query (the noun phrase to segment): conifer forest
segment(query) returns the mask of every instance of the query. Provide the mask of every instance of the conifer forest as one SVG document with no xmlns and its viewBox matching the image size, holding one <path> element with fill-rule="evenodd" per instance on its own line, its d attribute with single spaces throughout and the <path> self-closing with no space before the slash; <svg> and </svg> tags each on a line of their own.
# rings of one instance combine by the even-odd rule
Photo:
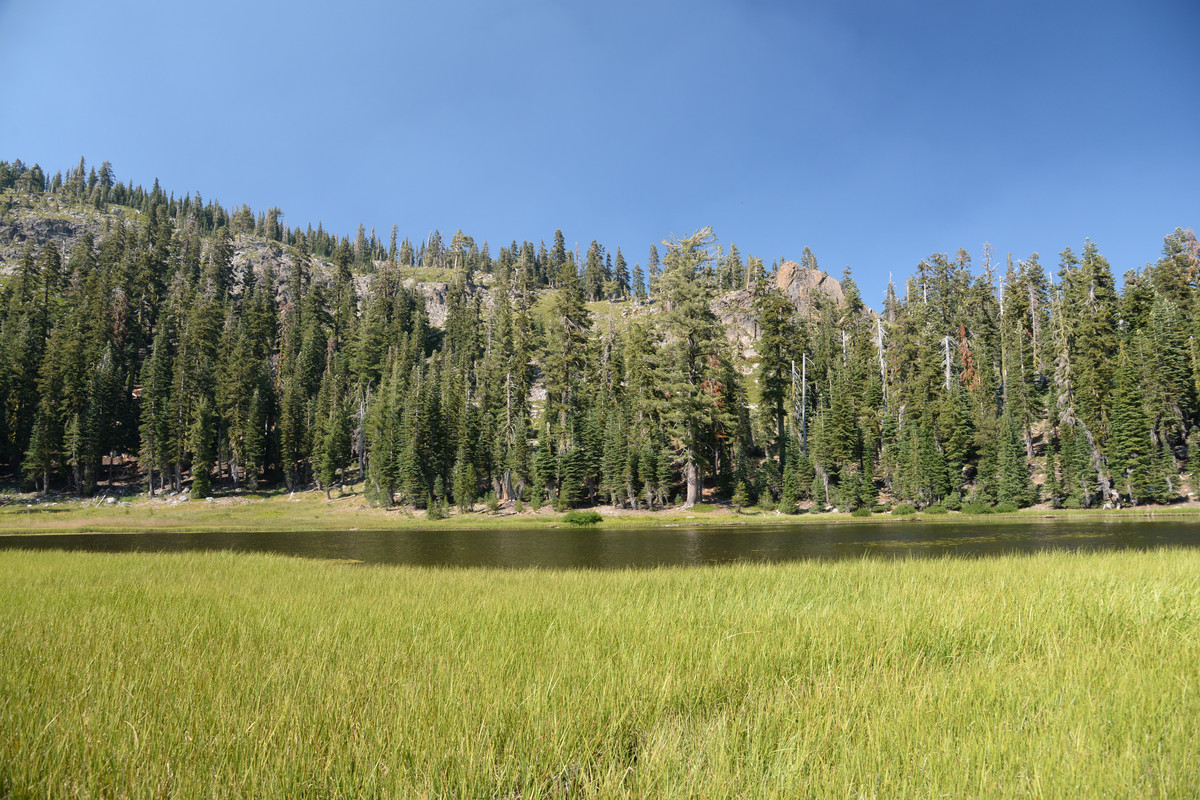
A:
<svg viewBox="0 0 1200 800">
<path fill-rule="evenodd" d="M 1118 281 L 1096 242 L 1071 243 L 1048 264 L 1037 254 L 933 254 L 919 264 L 896 266 L 912 277 L 888 288 L 878 312 L 868 307 L 848 268 L 838 281 L 825 276 L 807 247 L 796 261 L 745 256 L 705 228 L 649 246 L 635 256 L 593 241 L 581 248 L 556 231 L 544 241 L 480 242 L 462 231 L 413 241 L 396 228 L 345 235 L 287 225 L 279 208 L 258 211 L 118 181 L 108 161 L 96 167 L 82 161 L 53 175 L 18 161 L 0 163 L 0 482 L 29 491 L 87 494 L 115 484 L 151 494 L 188 488 L 193 497 L 274 487 L 335 491 L 360 481 L 373 503 L 426 509 L 431 516 L 503 503 L 531 509 L 609 505 L 640 509 L 711 502 L 780 509 L 856 509 L 891 503 L 931 506 L 1088 507 L 1182 501 L 1195 489 L 1200 471 L 1200 248 L 1191 230 L 1165 228 L 1162 250 Z"/>
</svg>

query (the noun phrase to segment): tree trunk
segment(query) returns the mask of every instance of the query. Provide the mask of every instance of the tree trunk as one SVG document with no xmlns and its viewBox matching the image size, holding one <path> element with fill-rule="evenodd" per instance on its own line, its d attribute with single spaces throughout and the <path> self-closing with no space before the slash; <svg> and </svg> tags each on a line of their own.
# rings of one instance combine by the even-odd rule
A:
<svg viewBox="0 0 1200 800">
<path fill-rule="evenodd" d="M 1093 465 L 1097 475 L 1097 483 L 1102 495 L 1103 500 L 1107 502 L 1111 500 L 1113 492 L 1112 484 L 1104 470 L 1104 460 L 1091 431 L 1081 421 L 1077 423 L 1085 435 L 1089 448 Z"/>
<path fill-rule="evenodd" d="M 687 486 L 687 498 L 684 506 L 685 510 L 693 508 L 701 500 L 703 487 L 703 482 L 702 475 L 698 467 L 694 461 L 689 460 L 686 465 L 685 470 L 685 474 Z"/>
</svg>

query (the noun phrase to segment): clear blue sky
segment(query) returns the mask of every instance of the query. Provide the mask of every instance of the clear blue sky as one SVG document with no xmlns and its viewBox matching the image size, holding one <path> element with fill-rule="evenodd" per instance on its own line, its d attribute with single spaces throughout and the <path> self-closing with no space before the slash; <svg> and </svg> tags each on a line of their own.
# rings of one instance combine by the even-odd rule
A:
<svg viewBox="0 0 1200 800">
<path fill-rule="evenodd" d="M 280 206 L 293 226 L 322 221 L 330 231 L 352 234 L 360 221 L 386 239 L 393 224 L 416 241 L 436 227 L 448 236 L 459 228 L 497 249 L 512 239 L 551 240 L 556 227 L 585 249 L 592 238 L 644 264 L 649 243 L 711 224 L 721 241 L 766 259 L 797 258 L 806 244 L 831 275 L 850 264 L 868 302 L 878 308 L 890 272 L 900 283 L 927 254 L 967 248 L 979 266 L 984 240 L 1002 257 L 1039 251 L 1049 270 L 1063 247 L 1094 239 L 1118 275 L 1158 258 L 1162 237 L 1178 226 L 1200 226 L 1200 4 L 1193 0 L 1062 2 L 866 0 L 862 2 L 695 1 L 691 2 L 325 2 L 0 0 L 0 159 L 38 162 L 52 174 L 79 161 L 112 161 L 118 179 L 219 199 L 224 205 Z"/>
</svg>

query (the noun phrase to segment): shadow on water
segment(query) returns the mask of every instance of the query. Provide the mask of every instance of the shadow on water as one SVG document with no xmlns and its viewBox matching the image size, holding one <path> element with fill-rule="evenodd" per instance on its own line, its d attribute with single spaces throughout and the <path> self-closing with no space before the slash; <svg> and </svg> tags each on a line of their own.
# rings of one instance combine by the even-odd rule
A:
<svg viewBox="0 0 1200 800">
<path fill-rule="evenodd" d="M 269 553 L 312 558 L 350 560 L 373 564 L 395 564 L 441 567 L 560 568 L 610 569 L 873 558 L 979 557 L 1018 553 L 1200 546 L 1200 523 L 1183 521 L 1077 520 L 1034 520 L 1019 524 L 940 523 L 928 526 L 909 522 L 866 524 L 841 523 L 729 528 L 632 528 L 391 531 L 296 532 L 182 532 L 0 536 L 0 549 L 52 549 L 98 552 L 169 552 L 217 550 Z"/>
</svg>

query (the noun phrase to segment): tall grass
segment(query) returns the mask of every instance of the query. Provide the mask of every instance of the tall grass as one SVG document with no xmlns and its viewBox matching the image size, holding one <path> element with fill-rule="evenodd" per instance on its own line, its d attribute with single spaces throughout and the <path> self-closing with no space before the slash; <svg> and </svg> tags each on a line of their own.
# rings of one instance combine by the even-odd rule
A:
<svg viewBox="0 0 1200 800">
<path fill-rule="evenodd" d="M 5 552 L 0 560 L 0 797 L 1011 797 L 1182 797 L 1200 794 L 1200 662 L 1200 553 L 1167 551 L 959 561 L 859 562 L 620 572 L 459 571 L 359 566 L 232 554 L 110 555 Z"/>
</svg>

